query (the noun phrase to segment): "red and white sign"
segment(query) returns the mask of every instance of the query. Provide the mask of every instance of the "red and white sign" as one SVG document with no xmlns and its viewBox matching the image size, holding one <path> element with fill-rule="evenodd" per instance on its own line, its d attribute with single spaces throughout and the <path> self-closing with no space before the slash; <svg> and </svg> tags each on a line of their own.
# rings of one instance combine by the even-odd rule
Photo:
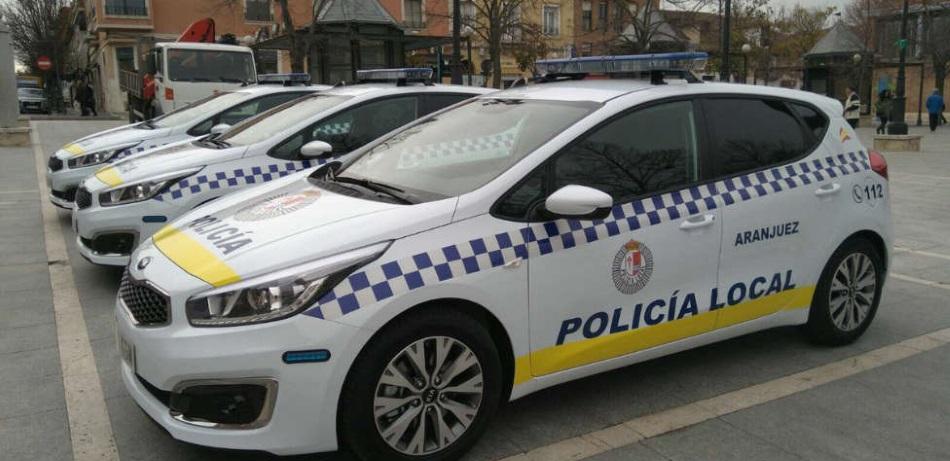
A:
<svg viewBox="0 0 950 461">
<path fill-rule="evenodd" d="M 36 63 L 38 68 L 45 71 L 50 69 L 52 66 L 52 62 L 49 57 L 45 56 L 39 56 Z"/>
</svg>

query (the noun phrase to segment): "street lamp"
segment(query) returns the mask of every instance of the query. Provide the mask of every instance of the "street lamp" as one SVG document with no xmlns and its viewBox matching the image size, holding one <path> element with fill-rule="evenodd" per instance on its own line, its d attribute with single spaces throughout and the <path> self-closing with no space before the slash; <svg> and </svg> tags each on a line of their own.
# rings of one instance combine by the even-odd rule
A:
<svg viewBox="0 0 950 461">
<path fill-rule="evenodd" d="M 888 134 L 895 135 L 906 135 L 909 130 L 905 121 L 906 102 L 905 95 L 905 76 L 907 39 L 908 5 L 908 0 L 903 0 L 902 19 L 900 33 L 901 37 L 898 44 L 900 50 L 899 55 L 899 63 L 897 81 L 896 86 L 897 94 L 894 100 L 891 121 L 887 127 Z"/>
<path fill-rule="evenodd" d="M 860 53 L 856 53 L 852 56 L 852 60 L 856 67 L 858 71 L 858 77 L 857 92 L 860 101 L 863 97 L 863 69 L 861 66 L 861 62 L 863 58 Z M 866 102 L 870 105 L 870 99 Z M 859 107 L 859 116 L 861 112 Z"/>
<path fill-rule="evenodd" d="M 752 49 L 751 45 L 747 43 L 742 45 L 741 50 L 744 60 L 744 65 L 743 72 L 742 83 L 747 83 L 748 67 L 748 55 Z"/>
</svg>

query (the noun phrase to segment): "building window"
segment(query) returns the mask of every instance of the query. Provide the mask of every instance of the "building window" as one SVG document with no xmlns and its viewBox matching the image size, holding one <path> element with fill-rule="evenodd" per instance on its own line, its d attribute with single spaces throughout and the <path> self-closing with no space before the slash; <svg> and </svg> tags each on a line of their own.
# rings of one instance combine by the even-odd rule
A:
<svg viewBox="0 0 950 461">
<path fill-rule="evenodd" d="M 560 13 L 559 6 L 555 5 L 544 5 L 542 8 L 542 33 L 549 36 L 555 36 L 559 35 Z"/>
<path fill-rule="evenodd" d="M 599 1 L 598 16 L 598 22 L 600 29 L 606 31 L 608 22 L 608 3 L 604 0 Z"/>
<path fill-rule="evenodd" d="M 624 2 L 619 1 L 615 3 L 614 28 L 615 32 L 619 34 L 623 32 L 626 21 L 626 9 L 623 4 Z"/>
<path fill-rule="evenodd" d="M 406 27 L 418 29 L 424 28 L 423 15 L 423 0 L 404 0 L 404 23 Z"/>
<path fill-rule="evenodd" d="M 117 66 L 119 70 L 131 71 L 135 71 L 135 48 L 130 46 L 115 47 Z"/>
<path fill-rule="evenodd" d="M 505 30 L 502 35 L 502 41 L 507 43 L 518 42 L 521 40 L 521 24 L 519 20 L 522 18 L 520 5 L 515 5 L 510 12 L 510 18 L 505 22 L 506 24 Z"/>
<path fill-rule="evenodd" d="M 245 21 L 266 22 L 271 22 L 273 18 L 271 7 L 271 2 L 268 0 L 245 0 Z"/>
<path fill-rule="evenodd" d="M 591 56 L 592 54 L 592 44 L 590 43 L 583 43 L 580 48 L 580 55 L 583 56 Z"/>
<path fill-rule="evenodd" d="M 590 1 L 582 1 L 582 27 L 585 32 L 588 32 L 592 30 L 592 7 Z"/>
<path fill-rule="evenodd" d="M 460 3 L 460 9 L 461 23 L 463 27 L 468 26 L 472 28 L 475 26 L 476 8 L 475 3 L 470 0 L 462 0 Z M 453 1 L 449 0 L 449 6 L 450 16 L 454 18 L 452 14 Z"/>
<path fill-rule="evenodd" d="M 111 16 L 148 16 L 147 0 L 106 0 L 105 5 L 105 14 Z"/>
</svg>

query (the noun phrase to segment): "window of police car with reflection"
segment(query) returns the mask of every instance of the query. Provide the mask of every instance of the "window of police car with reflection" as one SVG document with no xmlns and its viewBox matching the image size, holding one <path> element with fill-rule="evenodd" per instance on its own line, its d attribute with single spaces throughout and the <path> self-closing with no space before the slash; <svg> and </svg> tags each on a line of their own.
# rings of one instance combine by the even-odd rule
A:
<svg viewBox="0 0 950 461">
<path fill-rule="evenodd" d="M 404 190 L 418 200 L 432 200 L 459 195 L 477 189 L 502 173 L 542 144 L 599 107 L 597 103 L 489 98 L 476 99 L 436 116 L 425 119 L 418 124 L 402 131 L 367 152 L 335 175 L 339 178 L 365 180 Z"/>
<path fill-rule="evenodd" d="M 265 112 L 243 122 L 216 139 L 216 141 L 235 146 L 242 145 L 251 145 L 272 138 L 275 134 L 304 121 L 314 115 L 338 105 L 350 98 L 349 96 L 329 95 L 315 95 L 290 102 Z"/>
<path fill-rule="evenodd" d="M 694 106 L 691 101 L 676 101 L 634 110 L 593 129 L 534 171 L 499 202 L 493 211 L 499 216 L 516 220 L 545 220 L 546 216 L 541 208 L 544 200 L 549 194 L 564 186 L 573 184 L 595 188 L 611 195 L 615 203 L 625 202 L 637 197 L 678 188 L 699 180 L 698 144 Z"/>
<path fill-rule="evenodd" d="M 245 98 L 244 94 L 232 92 L 222 92 L 200 100 L 162 116 L 140 124 L 141 128 L 167 128 L 189 123 L 196 121 L 211 114 L 219 112 Z"/>
</svg>

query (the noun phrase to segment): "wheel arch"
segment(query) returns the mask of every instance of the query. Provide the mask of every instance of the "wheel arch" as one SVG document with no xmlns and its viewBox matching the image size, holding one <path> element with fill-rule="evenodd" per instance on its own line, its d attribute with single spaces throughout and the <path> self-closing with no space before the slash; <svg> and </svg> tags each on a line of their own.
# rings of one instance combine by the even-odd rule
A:
<svg viewBox="0 0 950 461">
<path fill-rule="evenodd" d="M 854 240 L 861 239 L 869 241 L 881 257 L 881 258 L 885 273 L 888 271 L 889 253 L 887 245 L 883 237 L 877 232 L 869 229 L 865 229 L 853 233 L 846 237 L 835 249 L 835 251 L 843 245 Z"/>
</svg>

